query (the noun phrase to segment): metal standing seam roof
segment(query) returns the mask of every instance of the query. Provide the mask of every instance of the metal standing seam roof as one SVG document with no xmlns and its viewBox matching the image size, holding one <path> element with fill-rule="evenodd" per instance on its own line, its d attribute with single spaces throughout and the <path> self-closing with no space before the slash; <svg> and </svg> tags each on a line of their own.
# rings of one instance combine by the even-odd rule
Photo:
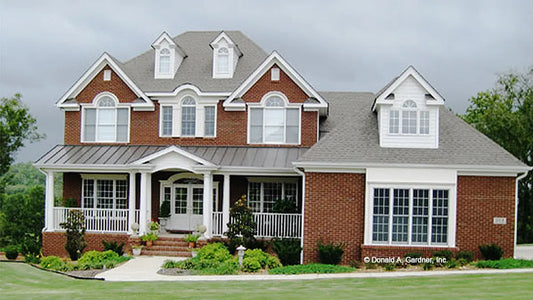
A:
<svg viewBox="0 0 533 300">
<path fill-rule="evenodd" d="M 47 153 L 37 160 L 35 164 L 38 166 L 58 167 L 71 165 L 82 166 L 98 165 L 103 166 L 127 166 L 138 160 L 163 150 L 172 145 L 159 146 L 137 145 L 57 145 Z M 203 146 L 175 146 L 181 149 L 221 167 L 242 167 L 276 169 L 282 169 L 293 168 L 292 162 L 296 161 L 308 148 L 270 147 L 225 147 Z"/>
</svg>

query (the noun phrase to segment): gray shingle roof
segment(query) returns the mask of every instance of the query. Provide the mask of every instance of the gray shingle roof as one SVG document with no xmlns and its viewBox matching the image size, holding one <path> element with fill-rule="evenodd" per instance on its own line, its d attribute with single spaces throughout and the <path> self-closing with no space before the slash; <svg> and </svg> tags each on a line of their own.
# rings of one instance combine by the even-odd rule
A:
<svg viewBox="0 0 533 300">
<path fill-rule="evenodd" d="M 34 163 L 39 166 L 52 166 L 57 167 L 73 165 L 81 166 L 85 165 L 118 166 L 125 166 L 150 155 L 168 148 L 169 146 L 122 145 L 121 145 L 57 145 L 47 153 Z M 263 147 L 227 147 L 199 146 L 183 146 L 179 148 L 221 167 L 243 167 L 277 169 L 282 169 L 293 168 L 292 163 L 298 159 L 308 148 L 285 148 Z"/>
<path fill-rule="evenodd" d="M 338 92 L 321 92 L 330 104 L 330 118 L 323 123 L 323 138 L 300 158 L 300 162 L 348 163 L 359 164 L 407 164 L 440 165 L 501 166 L 525 167 L 525 165 L 487 137 L 476 130 L 442 106 L 439 112 L 440 126 L 440 140 L 438 149 L 383 148 L 379 146 L 378 128 L 376 114 L 370 110 L 375 97 L 372 93 Z"/>
<path fill-rule="evenodd" d="M 147 92 L 169 92 L 184 84 L 192 84 L 198 87 L 202 92 L 231 92 L 237 88 L 263 61 L 267 57 L 267 53 L 245 35 L 239 31 L 224 31 L 239 48 L 243 55 L 239 58 L 233 78 L 225 79 L 212 79 L 212 49 L 209 44 L 220 34 L 220 31 L 200 31 L 198 32 L 186 32 L 173 38 L 174 42 L 185 52 L 187 56 L 183 61 L 177 71 L 176 76 L 172 79 L 154 79 L 154 50 L 151 49 L 136 57 L 124 63 L 120 63 L 120 66 L 142 91 Z"/>
</svg>

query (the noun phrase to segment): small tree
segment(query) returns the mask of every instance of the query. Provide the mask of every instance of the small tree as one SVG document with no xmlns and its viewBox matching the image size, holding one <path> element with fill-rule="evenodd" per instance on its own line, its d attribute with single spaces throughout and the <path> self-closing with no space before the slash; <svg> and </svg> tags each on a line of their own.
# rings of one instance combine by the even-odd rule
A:
<svg viewBox="0 0 533 300">
<path fill-rule="evenodd" d="M 66 222 L 61 223 L 60 226 L 66 230 L 67 242 L 66 240 L 65 248 L 69 254 L 72 261 L 77 261 L 83 251 L 87 245 L 84 235 L 85 231 L 84 217 L 82 212 L 78 210 L 70 210 Z"/>
<path fill-rule="evenodd" d="M 228 224 L 228 231 L 224 233 L 230 240 L 230 251 L 234 252 L 234 248 L 240 245 L 243 245 L 248 248 L 252 245 L 256 245 L 255 233 L 256 235 L 256 224 L 254 221 L 253 214 L 247 203 L 246 195 L 243 195 L 234 205 L 230 210 L 230 220 L 233 220 Z"/>
</svg>

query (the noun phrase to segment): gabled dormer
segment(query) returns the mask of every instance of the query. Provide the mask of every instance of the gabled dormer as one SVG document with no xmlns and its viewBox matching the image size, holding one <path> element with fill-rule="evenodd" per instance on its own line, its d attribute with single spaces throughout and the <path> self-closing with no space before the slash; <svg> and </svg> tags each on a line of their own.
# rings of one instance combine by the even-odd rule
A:
<svg viewBox="0 0 533 300">
<path fill-rule="evenodd" d="M 418 72 L 414 67 L 409 66 L 406 70 L 381 90 L 377 95 L 372 110 L 377 112 L 379 132 L 380 147 L 403 148 L 439 148 L 439 107 L 444 106 L 444 100 L 440 95 Z"/>
<path fill-rule="evenodd" d="M 182 49 L 178 46 L 166 32 L 163 32 L 154 42 L 151 46 L 154 48 L 154 79 L 172 79 L 186 55 Z"/>
<path fill-rule="evenodd" d="M 210 44 L 212 49 L 213 59 L 212 74 L 213 78 L 232 78 L 238 62 L 239 57 L 243 55 L 242 54 L 238 47 L 230 38 L 225 32 L 221 32 Z"/>
</svg>

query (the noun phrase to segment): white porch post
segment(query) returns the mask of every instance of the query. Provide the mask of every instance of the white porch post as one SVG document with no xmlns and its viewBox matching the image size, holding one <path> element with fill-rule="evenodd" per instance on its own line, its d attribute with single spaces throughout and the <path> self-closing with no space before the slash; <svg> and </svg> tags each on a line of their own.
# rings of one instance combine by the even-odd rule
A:
<svg viewBox="0 0 533 300">
<path fill-rule="evenodd" d="M 223 198 L 222 208 L 223 216 L 223 232 L 226 232 L 228 228 L 227 224 L 229 223 L 230 199 L 230 175 L 228 174 L 224 174 Z"/>
<path fill-rule="evenodd" d="M 212 221 L 213 215 L 212 217 L 213 197 L 213 183 L 212 174 L 209 172 L 204 173 L 204 178 L 203 201 L 203 224 L 206 228 L 205 237 L 210 238 L 212 234 Z"/>
<path fill-rule="evenodd" d="M 135 221 L 136 190 L 136 172 L 130 172 L 129 175 L 129 191 L 128 200 L 129 198 L 128 207 L 128 234 L 133 234 L 133 230 L 131 229 L 132 225 Z"/>
<path fill-rule="evenodd" d="M 45 226 L 44 231 L 52 231 L 57 228 L 54 228 L 54 171 L 46 171 L 45 197 Z"/>
<path fill-rule="evenodd" d="M 140 195 L 140 207 L 139 230 L 139 234 L 142 235 L 147 232 L 147 225 L 150 217 L 151 199 L 151 174 L 147 172 L 141 172 Z"/>
</svg>

